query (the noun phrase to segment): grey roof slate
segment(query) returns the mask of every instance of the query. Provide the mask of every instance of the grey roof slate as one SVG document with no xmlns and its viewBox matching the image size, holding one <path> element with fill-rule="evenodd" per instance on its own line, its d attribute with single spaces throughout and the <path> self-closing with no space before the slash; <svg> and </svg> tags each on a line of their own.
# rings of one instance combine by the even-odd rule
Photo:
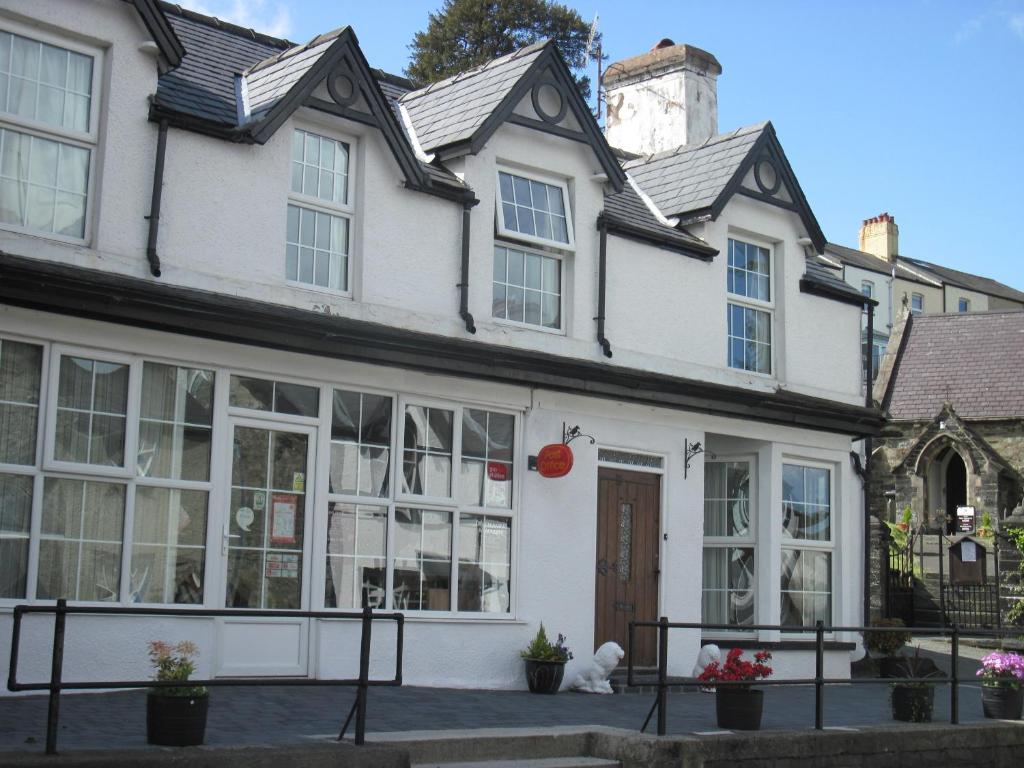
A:
<svg viewBox="0 0 1024 768">
<path fill-rule="evenodd" d="M 905 343 L 896 364 L 888 396 L 888 410 L 894 420 L 922 420 L 934 418 L 948 400 L 962 419 L 1024 418 L 1024 378 L 1021 374 L 1020 360 L 1024 360 L 1024 309 L 985 312 L 923 315 L 914 316 L 906 333 Z"/>
<path fill-rule="evenodd" d="M 698 145 L 685 145 L 669 151 L 641 157 L 624 163 L 624 167 L 645 192 L 666 215 L 682 214 L 710 207 L 717 199 L 768 125 L 764 122 L 715 136 Z"/>
<path fill-rule="evenodd" d="M 805 272 L 803 279 L 827 289 L 832 293 L 848 296 L 852 303 L 863 303 L 865 298 L 861 292 L 844 281 L 836 269 L 822 262 L 816 258 L 805 258 Z"/>
<path fill-rule="evenodd" d="M 705 241 L 680 228 L 670 227 L 658 220 L 644 201 L 631 185 L 626 184 L 621 192 L 605 195 L 603 217 L 609 225 L 609 229 L 620 234 L 658 241 L 666 247 L 702 257 L 710 257 L 718 252 Z"/>
<path fill-rule="evenodd" d="M 299 80 L 331 47 L 339 35 L 346 28 L 342 28 L 321 36 L 304 45 L 288 49 L 254 65 L 244 75 L 247 87 L 250 113 L 252 119 L 257 119 L 269 110 L 284 97 Z"/>
<path fill-rule="evenodd" d="M 408 113 L 421 146 L 426 152 L 469 139 L 491 114 L 549 44 L 543 42 L 528 46 L 508 55 L 493 60 L 484 65 L 403 95 L 400 100 Z"/>
<path fill-rule="evenodd" d="M 1024 292 L 1015 289 L 992 279 L 964 272 L 921 260 L 901 256 L 897 257 L 918 269 L 924 269 L 934 274 L 943 281 L 952 285 L 1018 302 L 1024 303 Z"/>
<path fill-rule="evenodd" d="M 887 275 L 891 274 L 891 265 L 886 261 L 866 252 L 829 242 L 826 246 L 826 254 L 831 254 L 839 259 L 844 263 L 863 269 Z"/>
</svg>

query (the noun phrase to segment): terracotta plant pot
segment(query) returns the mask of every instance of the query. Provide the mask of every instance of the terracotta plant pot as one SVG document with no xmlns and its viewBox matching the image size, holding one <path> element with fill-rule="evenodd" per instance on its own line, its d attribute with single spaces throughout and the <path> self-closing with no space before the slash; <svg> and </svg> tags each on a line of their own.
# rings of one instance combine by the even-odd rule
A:
<svg viewBox="0 0 1024 768">
<path fill-rule="evenodd" d="M 982 704 L 985 717 L 994 719 L 1013 720 L 1021 719 L 1024 702 L 1024 690 L 1007 686 L 996 686 L 982 685 Z"/>
<path fill-rule="evenodd" d="M 530 692 L 537 693 L 553 694 L 558 692 L 564 675 L 565 662 L 557 661 L 545 661 L 525 659 L 525 666 L 527 681 Z"/>
<path fill-rule="evenodd" d="M 168 696 L 151 693 L 147 696 L 147 743 L 165 746 L 194 746 L 202 744 L 204 740 L 208 709 L 209 693 L 198 696 Z"/>
<path fill-rule="evenodd" d="M 921 683 L 915 684 L 894 684 L 892 690 L 892 713 L 895 720 L 906 722 L 931 722 L 934 705 L 934 685 Z"/>
<path fill-rule="evenodd" d="M 731 687 L 717 688 L 716 695 L 716 709 L 717 723 L 720 728 L 734 730 L 760 730 L 763 706 L 763 691 L 752 689 L 743 689 Z"/>
</svg>

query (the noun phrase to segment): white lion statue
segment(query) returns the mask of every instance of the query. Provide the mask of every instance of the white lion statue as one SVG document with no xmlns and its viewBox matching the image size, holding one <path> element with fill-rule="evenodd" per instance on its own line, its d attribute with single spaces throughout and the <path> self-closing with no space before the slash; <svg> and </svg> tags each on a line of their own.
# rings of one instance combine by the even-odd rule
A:
<svg viewBox="0 0 1024 768">
<path fill-rule="evenodd" d="M 610 694 L 615 693 L 608 679 L 625 654 L 622 648 L 616 642 L 606 642 L 598 648 L 591 663 L 585 671 L 576 676 L 570 688 L 576 691 L 603 694 Z"/>
<path fill-rule="evenodd" d="M 709 644 L 702 647 L 698 655 L 696 663 L 692 673 L 692 677 L 697 678 L 702 674 L 707 666 L 713 662 L 721 662 L 722 656 L 720 649 L 716 644 Z M 701 686 L 700 690 L 706 692 L 715 692 L 715 686 Z"/>
</svg>

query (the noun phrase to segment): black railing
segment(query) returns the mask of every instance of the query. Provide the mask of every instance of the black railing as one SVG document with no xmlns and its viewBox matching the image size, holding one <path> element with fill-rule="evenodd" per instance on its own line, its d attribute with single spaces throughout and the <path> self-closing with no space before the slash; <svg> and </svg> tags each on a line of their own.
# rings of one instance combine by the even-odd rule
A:
<svg viewBox="0 0 1024 768">
<path fill-rule="evenodd" d="M 182 681 L 137 680 L 133 681 L 64 681 L 63 676 L 64 651 L 67 617 L 71 615 L 159 616 L 164 617 L 230 617 L 344 620 L 359 620 L 361 624 L 359 667 L 358 677 L 346 679 L 272 678 L 232 678 L 192 679 L 188 681 L 190 687 L 245 686 L 352 686 L 357 688 L 355 701 L 339 733 L 338 740 L 342 739 L 354 715 L 355 719 L 355 745 L 364 744 L 368 688 L 375 686 L 401 686 L 404 640 L 404 615 L 400 613 L 374 613 L 368 606 L 360 612 L 345 612 L 274 610 L 154 608 L 109 606 L 85 607 L 69 607 L 62 598 L 53 606 L 21 605 L 14 607 L 11 651 L 7 688 L 11 691 L 49 691 L 49 700 L 47 724 L 46 754 L 56 754 L 59 725 L 60 695 L 62 690 L 80 690 L 181 687 Z M 22 621 L 25 614 L 51 614 L 55 615 L 50 679 L 46 682 L 18 682 L 17 677 Z M 396 621 L 396 657 L 394 679 L 372 680 L 369 676 L 372 624 L 376 620 Z"/>
<path fill-rule="evenodd" d="M 815 673 L 814 678 L 758 680 L 755 684 L 748 681 L 716 681 L 712 684 L 690 677 L 669 677 L 667 673 L 669 629 L 709 631 L 737 631 L 736 625 L 683 622 L 671 622 L 665 616 L 656 621 L 631 621 L 628 628 L 627 673 L 627 687 L 650 685 L 649 679 L 639 683 L 636 679 L 633 657 L 636 628 L 656 629 L 658 634 L 657 696 L 640 730 L 645 731 L 655 711 L 658 711 L 657 731 L 659 736 L 666 735 L 667 728 L 668 688 L 672 687 L 713 687 L 788 686 L 815 686 L 815 730 L 824 729 L 824 688 L 829 685 L 874 684 L 890 684 L 916 681 L 950 685 L 950 724 L 959 724 L 959 642 L 964 633 L 956 626 L 941 628 L 837 626 L 827 626 L 819 621 L 814 627 L 775 625 L 742 625 L 745 631 L 775 631 L 791 634 L 814 633 Z M 925 678 L 825 678 L 824 673 L 825 635 L 837 632 L 877 632 L 909 632 L 914 635 L 939 636 L 951 636 L 951 671 L 949 676 L 937 676 Z M 970 631 L 972 637 L 1001 637 L 1011 632 L 1003 630 Z"/>
</svg>

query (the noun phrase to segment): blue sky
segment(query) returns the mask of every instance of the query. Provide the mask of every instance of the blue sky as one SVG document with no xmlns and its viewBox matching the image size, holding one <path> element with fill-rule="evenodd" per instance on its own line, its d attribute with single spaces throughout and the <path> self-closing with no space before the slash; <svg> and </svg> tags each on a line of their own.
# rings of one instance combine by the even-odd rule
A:
<svg viewBox="0 0 1024 768">
<path fill-rule="evenodd" d="M 882 2 L 671 0 L 667 1 L 575 0 L 569 3 L 588 21 L 598 12 L 610 62 L 643 52 L 663 37 L 705 48 L 718 58 L 725 70 L 719 80 L 719 127 L 722 132 L 770 118 L 828 239 L 855 248 L 860 220 L 887 211 L 897 219 L 902 254 L 991 277 L 1024 291 L 1024 262 L 1010 236 L 1024 216 L 1024 0 L 906 0 Z M 299 42 L 346 23 L 354 28 L 370 64 L 400 74 L 408 60 L 408 44 L 442 0 L 382 0 L 182 0 L 184 5 Z"/>
</svg>

